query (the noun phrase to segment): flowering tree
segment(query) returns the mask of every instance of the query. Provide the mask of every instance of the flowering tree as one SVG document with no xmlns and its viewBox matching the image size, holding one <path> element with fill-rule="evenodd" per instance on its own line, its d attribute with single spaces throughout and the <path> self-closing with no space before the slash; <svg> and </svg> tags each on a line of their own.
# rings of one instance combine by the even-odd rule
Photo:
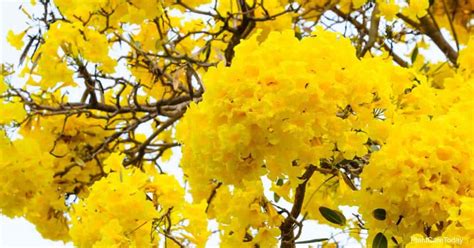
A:
<svg viewBox="0 0 474 248">
<path fill-rule="evenodd" d="M 10 31 L 6 39 L 22 53 L 16 64 L 2 64 L 0 79 L 0 211 L 9 217 L 22 216 L 35 225 L 44 238 L 71 242 L 80 247 L 205 246 L 211 235 L 217 235 L 221 247 L 293 247 L 297 244 L 335 245 L 340 239 L 332 237 L 302 240 L 300 236 L 309 220 L 334 227 L 364 245 L 376 247 L 416 245 L 416 238 L 459 238 L 467 248 L 474 244 L 474 194 L 473 129 L 474 39 L 472 33 L 474 1 L 470 0 L 375 0 L 54 0 L 33 0 L 31 6 L 20 8 L 29 19 L 29 29 Z M 443 55 L 442 62 L 434 62 L 426 55 L 435 50 Z M 350 215 L 340 210 L 341 206 L 358 206 L 357 213 Z"/>
</svg>

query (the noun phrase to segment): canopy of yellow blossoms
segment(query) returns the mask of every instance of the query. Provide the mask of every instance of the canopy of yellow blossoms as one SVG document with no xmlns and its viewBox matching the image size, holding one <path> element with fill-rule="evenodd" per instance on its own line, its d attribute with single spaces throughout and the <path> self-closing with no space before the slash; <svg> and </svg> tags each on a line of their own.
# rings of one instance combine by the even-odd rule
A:
<svg viewBox="0 0 474 248">
<path fill-rule="evenodd" d="M 222 247 L 293 247 L 298 243 L 317 243 L 330 247 L 340 241 L 336 236 L 306 241 L 299 240 L 307 220 L 332 227 L 364 246 L 384 247 L 398 245 L 420 248 L 419 239 L 460 239 L 464 248 L 474 246 L 474 83 L 474 1 L 426 0 L 397 1 L 393 0 L 275 0 L 271 1 L 243 0 L 86 0 L 31 1 L 33 12 L 20 8 L 32 23 L 27 30 L 9 31 L 5 37 L 13 48 L 21 51 L 17 65 L 1 64 L 0 76 L 0 214 L 10 217 L 23 217 L 34 224 L 44 238 L 69 242 L 78 247 L 203 247 L 218 244 Z M 418 52 L 430 46 L 444 56 L 442 62 L 433 63 Z M 330 29 L 342 24 L 351 26 L 342 33 Z M 356 207 L 356 213 L 351 215 L 342 210 L 347 206 Z M 403 53 L 400 44 L 409 47 L 410 53 Z"/>
</svg>

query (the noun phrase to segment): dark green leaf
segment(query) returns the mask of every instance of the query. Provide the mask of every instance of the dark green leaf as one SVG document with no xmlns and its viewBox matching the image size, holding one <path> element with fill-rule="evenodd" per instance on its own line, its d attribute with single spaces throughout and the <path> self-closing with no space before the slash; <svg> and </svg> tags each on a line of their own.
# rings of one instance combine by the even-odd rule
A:
<svg viewBox="0 0 474 248">
<path fill-rule="evenodd" d="M 284 182 L 283 179 L 279 178 L 276 183 L 276 185 L 281 186 L 282 186 Z"/>
<path fill-rule="evenodd" d="M 392 237 L 391 239 L 396 245 L 400 245 L 399 244 L 395 237 Z"/>
<path fill-rule="evenodd" d="M 155 41 L 155 48 L 159 50 L 163 47 L 163 43 L 162 40 L 158 39 Z"/>
<path fill-rule="evenodd" d="M 396 225 L 399 225 L 403 218 L 402 214 L 401 216 L 400 214 L 398 221 L 397 219 Z"/>
<path fill-rule="evenodd" d="M 320 238 L 318 239 L 314 239 L 302 241 L 298 241 L 294 243 L 296 244 L 306 244 L 319 242 L 323 242 L 329 240 L 328 238 Z"/>
<path fill-rule="evenodd" d="M 432 6 L 434 4 L 434 0 L 429 0 L 429 6 Z"/>
<path fill-rule="evenodd" d="M 375 248 L 386 248 L 388 247 L 388 243 L 387 239 L 384 234 L 379 232 L 375 237 L 373 241 L 372 247 Z"/>
<path fill-rule="evenodd" d="M 327 220 L 332 223 L 340 225 L 345 225 L 346 221 L 346 219 L 344 215 L 340 212 L 336 210 L 334 210 L 324 207 L 320 207 L 319 210 L 322 216 Z"/>
<path fill-rule="evenodd" d="M 385 209 L 378 208 L 373 211 L 373 215 L 375 219 L 380 220 L 385 220 L 386 218 L 386 213 Z"/>
<path fill-rule="evenodd" d="M 276 193 L 274 193 L 273 197 L 275 202 L 278 202 L 279 201 L 281 197 Z"/>
<path fill-rule="evenodd" d="M 415 62 L 419 52 L 418 46 L 415 46 L 414 50 L 413 51 L 411 56 L 411 60 L 412 64 Z"/>
<path fill-rule="evenodd" d="M 301 40 L 303 38 L 303 34 L 299 32 L 295 32 L 295 37 L 299 40 Z"/>
<path fill-rule="evenodd" d="M 206 44 L 205 51 L 205 56 L 206 60 L 208 59 L 211 53 L 211 46 L 208 42 L 208 44 Z"/>
</svg>

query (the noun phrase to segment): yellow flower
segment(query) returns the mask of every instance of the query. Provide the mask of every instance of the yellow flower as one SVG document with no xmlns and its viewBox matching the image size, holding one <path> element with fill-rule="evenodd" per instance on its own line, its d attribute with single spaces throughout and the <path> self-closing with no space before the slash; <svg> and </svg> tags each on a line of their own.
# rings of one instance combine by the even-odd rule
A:
<svg viewBox="0 0 474 248">
<path fill-rule="evenodd" d="M 21 50 L 21 47 L 22 49 L 24 44 L 23 39 L 24 35 L 25 37 L 26 31 L 16 34 L 11 30 L 9 32 L 8 30 L 7 39 L 8 43 L 12 46 L 18 50 Z"/>
<path fill-rule="evenodd" d="M 122 164 L 124 160 L 125 156 L 125 154 L 122 154 L 114 153 L 108 157 L 104 162 L 104 166 L 103 168 L 105 173 L 109 173 L 113 171 L 117 172 L 121 171 L 123 167 Z"/>
<path fill-rule="evenodd" d="M 0 95 L 4 93 L 8 88 L 3 75 L 0 75 Z"/>
<path fill-rule="evenodd" d="M 2 103 L 2 105 L 0 108 L 0 125 L 7 124 L 11 123 L 12 121 L 19 122 L 23 121 L 26 117 L 26 112 L 22 103 Z"/>
<path fill-rule="evenodd" d="M 465 73 L 468 76 L 474 72 L 474 35 L 471 35 L 468 42 L 467 47 L 462 50 L 461 50 L 458 61 L 459 61 L 460 67 Z"/>
<path fill-rule="evenodd" d="M 12 46 L 18 50 L 21 50 L 24 44 L 23 39 L 26 33 L 26 31 L 16 34 L 11 30 L 7 33 L 7 40 L 10 44 Z"/>
<path fill-rule="evenodd" d="M 158 217 L 158 212 L 152 202 L 148 200 L 144 187 L 149 179 L 143 172 L 133 169 L 124 170 L 120 177 L 117 173 L 111 173 L 92 185 L 89 196 L 83 200 L 74 205 L 74 210 L 71 214 L 71 222 L 70 235 L 75 245 L 91 247 L 95 245 L 116 246 L 148 247 L 152 246 L 153 241 L 150 236 L 153 219 Z M 114 156 L 110 161 L 117 160 L 118 156 Z"/>
<path fill-rule="evenodd" d="M 429 1 L 427 0 L 411 0 L 408 7 L 407 7 L 403 10 L 405 15 L 407 15 L 409 18 L 414 19 L 421 18 L 427 14 L 427 10 L 429 7 Z"/>
<path fill-rule="evenodd" d="M 395 18 L 398 13 L 400 9 L 400 7 L 393 1 L 395 0 L 389 0 L 389 2 L 385 1 L 387 0 L 383 0 L 378 3 L 379 5 L 379 10 L 382 16 L 384 16 L 386 20 L 391 21 Z"/>
<path fill-rule="evenodd" d="M 366 0 L 352 0 L 353 6 L 356 10 L 357 9 L 364 5 L 366 2 Z"/>
</svg>

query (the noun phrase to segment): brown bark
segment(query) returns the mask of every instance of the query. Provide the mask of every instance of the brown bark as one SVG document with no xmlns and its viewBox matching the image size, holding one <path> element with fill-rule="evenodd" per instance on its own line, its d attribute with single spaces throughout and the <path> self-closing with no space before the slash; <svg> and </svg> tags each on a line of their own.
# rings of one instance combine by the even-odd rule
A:
<svg viewBox="0 0 474 248">
<path fill-rule="evenodd" d="M 294 227 L 297 223 L 297 219 L 301 212 L 303 204 L 306 191 L 306 187 L 307 183 L 316 170 L 318 168 L 311 164 L 301 178 L 305 181 L 297 186 L 296 190 L 295 199 L 291 211 L 280 226 L 281 236 L 281 243 L 280 248 L 291 248 L 295 247 L 295 242 L 297 237 L 295 237 L 294 232 Z"/>
</svg>

